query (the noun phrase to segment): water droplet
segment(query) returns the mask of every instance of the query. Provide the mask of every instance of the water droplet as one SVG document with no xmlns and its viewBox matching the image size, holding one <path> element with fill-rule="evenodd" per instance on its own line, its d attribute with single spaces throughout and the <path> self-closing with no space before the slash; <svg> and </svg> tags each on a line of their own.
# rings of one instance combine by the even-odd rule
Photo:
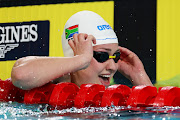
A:
<svg viewBox="0 0 180 120">
<path fill-rule="evenodd" d="M 112 109 L 113 108 L 115 108 L 115 106 L 113 102 L 111 104 Z"/>
<path fill-rule="evenodd" d="M 4 119 L 7 119 L 7 115 L 6 114 L 2 114 L 4 115 Z"/>
<path fill-rule="evenodd" d="M 0 91 L 2 91 L 3 93 L 4 89 L 0 89 Z"/>
<path fill-rule="evenodd" d="M 134 15 L 131 13 L 130 16 L 131 17 Z"/>
<path fill-rule="evenodd" d="M 143 75 L 143 73 L 140 73 L 141 78 Z"/>
</svg>

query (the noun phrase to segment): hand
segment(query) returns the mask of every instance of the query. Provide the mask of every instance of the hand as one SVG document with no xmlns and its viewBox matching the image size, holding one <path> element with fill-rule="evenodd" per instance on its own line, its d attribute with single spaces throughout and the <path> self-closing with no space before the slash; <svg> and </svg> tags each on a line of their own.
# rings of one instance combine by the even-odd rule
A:
<svg viewBox="0 0 180 120">
<path fill-rule="evenodd" d="M 152 84 L 146 72 L 145 71 L 144 67 L 141 61 L 137 55 L 131 51 L 126 48 L 122 47 L 119 46 L 119 47 L 121 54 L 121 58 L 118 62 L 118 71 L 131 81 L 133 85 L 151 85 L 152 87 Z"/>
<path fill-rule="evenodd" d="M 94 36 L 85 34 L 83 33 L 79 33 L 81 34 L 74 34 L 73 36 L 74 40 L 69 40 L 69 44 L 72 49 L 74 53 L 74 56 L 81 55 L 83 56 L 83 60 L 87 61 L 87 62 L 89 65 L 93 57 L 93 48 L 92 43 L 96 44 L 96 40 Z"/>
</svg>

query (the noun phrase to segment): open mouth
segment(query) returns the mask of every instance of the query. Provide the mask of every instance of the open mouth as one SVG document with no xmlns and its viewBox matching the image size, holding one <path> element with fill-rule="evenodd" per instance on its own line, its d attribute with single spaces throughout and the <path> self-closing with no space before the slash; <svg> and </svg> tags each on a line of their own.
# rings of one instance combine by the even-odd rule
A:
<svg viewBox="0 0 180 120">
<path fill-rule="evenodd" d="M 99 75 L 100 79 L 102 84 L 106 86 L 110 84 L 110 79 L 111 75 Z"/>
</svg>

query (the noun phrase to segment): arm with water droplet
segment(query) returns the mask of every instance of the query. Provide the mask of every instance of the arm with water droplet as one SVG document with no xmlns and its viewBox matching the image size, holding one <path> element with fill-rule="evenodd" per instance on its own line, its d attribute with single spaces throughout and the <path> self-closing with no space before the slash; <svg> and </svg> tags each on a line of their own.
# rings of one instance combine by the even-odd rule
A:
<svg viewBox="0 0 180 120">
<path fill-rule="evenodd" d="M 138 56 L 134 53 L 126 48 L 122 47 L 119 47 L 121 54 L 121 58 L 118 62 L 118 71 L 132 82 L 132 84 L 136 86 L 139 85 L 147 85 L 152 86 L 152 84 L 149 77 L 146 72 L 142 63 Z"/>
<path fill-rule="evenodd" d="M 76 71 L 87 68 L 89 65 L 93 56 L 93 51 L 92 42 L 94 38 L 91 36 L 87 36 L 84 34 L 79 34 L 81 35 L 77 35 L 73 36 L 77 38 L 74 38 L 78 40 L 70 41 L 69 42 L 69 43 L 72 48 L 74 52 L 75 56 L 71 57 L 49 57 L 31 56 L 18 59 L 14 65 L 12 69 L 11 76 L 12 81 L 14 85 L 20 88 L 28 90 L 29 89 L 35 88 L 43 85 L 55 79 L 63 77 L 63 76 Z"/>
</svg>

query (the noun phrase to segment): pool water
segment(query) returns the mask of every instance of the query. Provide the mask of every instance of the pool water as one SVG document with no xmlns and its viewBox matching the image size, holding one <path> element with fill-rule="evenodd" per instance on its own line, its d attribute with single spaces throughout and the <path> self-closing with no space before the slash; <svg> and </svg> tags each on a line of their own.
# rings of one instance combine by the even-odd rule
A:
<svg viewBox="0 0 180 120">
<path fill-rule="evenodd" d="M 10 102 L 6 103 L 2 102 L 0 104 L 0 119 L 17 120 L 46 120 L 48 119 L 53 120 L 72 119 L 74 120 L 79 119 L 77 120 L 84 119 L 112 119 L 133 120 L 152 120 L 150 119 L 159 120 L 179 120 L 180 118 L 180 107 L 148 107 L 144 108 L 136 107 L 125 107 L 119 106 L 103 107 L 91 107 L 81 108 L 79 109 L 74 107 L 72 108 L 65 109 L 59 110 L 56 109 L 52 110 L 48 110 L 52 107 L 46 104 L 39 105 L 39 104 L 30 105 L 14 102 Z"/>
</svg>

